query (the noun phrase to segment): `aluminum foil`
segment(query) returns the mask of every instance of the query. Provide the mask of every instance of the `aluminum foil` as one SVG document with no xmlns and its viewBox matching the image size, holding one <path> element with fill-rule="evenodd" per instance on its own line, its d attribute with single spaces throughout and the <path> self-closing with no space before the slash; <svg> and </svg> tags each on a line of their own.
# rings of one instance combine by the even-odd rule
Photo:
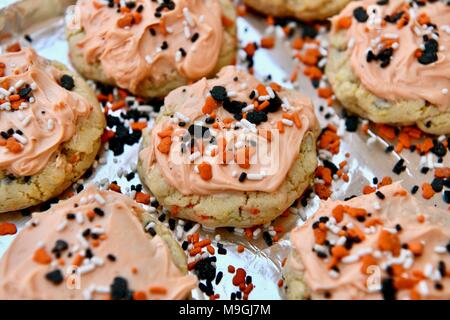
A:
<svg viewBox="0 0 450 320">
<path fill-rule="evenodd" d="M 293 208 L 287 218 L 280 218 L 273 222 L 271 226 L 283 226 L 287 232 L 281 236 L 279 241 L 270 246 L 259 236 L 250 241 L 238 231 L 200 229 L 202 238 L 207 237 L 211 238 L 216 249 L 217 239 L 228 250 L 226 255 L 217 255 L 217 272 L 222 271 L 224 276 L 219 285 L 213 289 L 219 294 L 221 299 L 229 299 L 231 293 L 239 290 L 232 283 L 232 275 L 227 272 L 227 266 L 243 267 L 251 277 L 255 287 L 249 297 L 251 299 L 282 299 L 283 295 L 277 284 L 281 276 L 282 262 L 289 254 L 289 231 L 297 225 L 301 225 L 317 208 L 320 201 L 317 196 L 311 196 L 306 207 Z M 331 159 L 336 164 L 344 160 L 348 161 L 348 174 L 350 179 L 347 183 L 339 180 L 333 182 L 333 199 L 343 199 L 352 195 L 359 195 L 364 185 L 371 183 L 374 177 L 392 176 L 394 179 L 403 181 L 403 186 L 407 188 L 432 180 L 432 171 L 426 175 L 420 173 L 420 155 L 408 151 L 398 154 L 394 152 L 386 153 L 385 149 L 389 144 L 370 130 L 368 135 L 361 132 L 350 133 L 339 129 L 341 137 L 340 153 Z M 18 40 L 24 46 L 31 45 L 42 56 L 62 62 L 70 67 L 68 56 L 68 47 L 64 36 L 65 12 L 75 0 L 0 0 L 0 49 Z M 319 98 L 309 80 L 300 73 L 297 81 L 293 86 L 288 80 L 292 72 L 299 64 L 293 60 L 290 44 L 280 27 L 267 27 L 264 18 L 250 14 L 238 19 L 238 37 L 241 48 L 250 42 L 258 42 L 265 35 L 275 35 L 277 39 L 275 48 L 270 50 L 258 49 L 255 58 L 255 76 L 261 80 L 270 79 L 287 87 L 294 87 L 312 99 L 316 107 L 319 120 L 323 128 L 330 122 L 342 129 L 345 120 L 339 115 L 343 113 L 338 106 L 332 109 L 327 107 L 327 102 Z M 132 195 L 129 187 L 140 182 L 138 176 L 129 181 L 120 173 L 135 170 L 139 145 L 125 146 L 125 152 L 116 158 L 111 151 L 103 150 L 90 178 L 79 183 L 95 183 L 103 185 L 116 180 L 125 192 Z M 0 215 L 0 221 L 7 221 L 15 223 L 20 231 L 28 219 L 19 213 Z M 402 157 L 408 169 L 398 176 L 393 173 L 392 168 Z M 6 251 L 14 236 L 1 236 L 0 241 L 0 256 Z M 448 207 L 438 194 L 426 204 L 444 208 Z M 194 290 L 192 294 L 194 299 L 207 299 L 201 291 Z M 238 63 L 245 66 L 244 55 L 241 49 L 238 53 Z M 325 45 L 327 36 L 325 28 L 319 35 Z M 450 166 L 450 157 L 446 156 L 443 162 L 443 166 Z M 245 247 L 244 253 L 238 253 L 236 249 L 239 244 Z M 332 117 L 326 120 L 324 114 L 332 112 Z M 30 35 L 32 43 L 25 40 L 24 35 Z M 326 112 L 319 112 L 319 107 L 324 105 Z M 346 160 L 345 153 L 350 153 L 351 157 Z M 293 23 L 293 27 L 299 32 L 300 28 Z M 326 153 L 319 156 L 326 159 Z M 265 230 L 271 230 L 269 226 L 265 226 Z M 179 240 L 183 241 L 184 233 Z"/>
</svg>

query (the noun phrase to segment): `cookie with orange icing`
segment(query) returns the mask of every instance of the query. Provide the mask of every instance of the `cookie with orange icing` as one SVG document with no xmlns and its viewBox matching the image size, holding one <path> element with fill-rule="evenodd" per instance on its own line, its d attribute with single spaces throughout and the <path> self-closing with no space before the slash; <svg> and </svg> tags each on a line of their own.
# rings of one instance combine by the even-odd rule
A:
<svg viewBox="0 0 450 320">
<path fill-rule="evenodd" d="M 250 7 L 266 15 L 278 17 L 293 17 L 304 21 L 323 20 L 336 14 L 346 6 L 351 0 L 244 0 L 244 3 Z"/>
<path fill-rule="evenodd" d="M 450 299 L 450 275 L 448 268 L 450 261 L 450 222 L 447 211 L 433 207 L 428 207 L 420 203 L 397 183 L 379 189 L 375 192 L 345 201 L 327 201 L 322 203 L 317 212 L 303 225 L 293 230 L 291 234 L 292 251 L 284 269 L 286 295 L 290 299 L 337 299 L 341 300 L 354 299 Z"/>
<path fill-rule="evenodd" d="M 237 227 L 249 227 L 269 222 L 284 212 L 311 184 L 317 163 L 315 142 L 320 130 L 311 101 L 296 91 L 284 89 L 276 83 L 265 85 L 249 74 L 233 66 L 222 68 L 216 79 L 203 79 L 189 86 L 177 88 L 166 97 L 163 108 L 154 128 L 145 133 L 138 168 L 142 180 L 161 204 L 169 209 L 173 215 L 195 221 L 210 227 L 232 226 Z"/>
<path fill-rule="evenodd" d="M 41 58 L 32 48 L 25 48 L 19 51 L 0 55 L 0 212 L 14 211 L 36 205 L 60 194 L 83 174 L 93 163 L 100 146 L 100 140 L 105 124 L 104 117 L 93 92 L 79 76 L 68 71 L 63 65 Z"/>
<path fill-rule="evenodd" d="M 140 205 L 124 195 L 111 191 L 103 191 L 91 185 L 85 191 L 69 199 L 61 201 L 46 212 L 34 213 L 32 218 L 16 237 L 0 261 L 0 299 L 36 299 L 57 300 L 106 299 L 120 300 L 133 299 L 137 300 L 150 299 L 185 299 L 196 286 L 197 280 L 195 276 L 187 274 L 186 257 L 170 231 L 144 211 Z"/>
<path fill-rule="evenodd" d="M 70 58 L 75 68 L 86 78 L 121 87 L 134 94 L 146 97 L 161 97 L 178 87 L 202 78 L 215 75 L 223 66 L 234 63 L 236 46 L 236 31 L 234 6 L 227 0 L 190 0 L 152 1 L 148 0 L 126 1 L 78 0 L 68 18 L 67 33 L 70 49 Z"/>
<path fill-rule="evenodd" d="M 374 0 L 351 2 L 339 15 L 333 18 L 327 67 L 326 72 L 335 94 L 345 108 L 351 112 L 375 122 L 396 125 L 416 125 L 424 131 L 433 134 L 450 134 L 450 27 L 449 23 L 450 5 L 447 1 L 424 1 L 423 5 L 413 1 L 393 0 L 382 2 Z"/>
</svg>

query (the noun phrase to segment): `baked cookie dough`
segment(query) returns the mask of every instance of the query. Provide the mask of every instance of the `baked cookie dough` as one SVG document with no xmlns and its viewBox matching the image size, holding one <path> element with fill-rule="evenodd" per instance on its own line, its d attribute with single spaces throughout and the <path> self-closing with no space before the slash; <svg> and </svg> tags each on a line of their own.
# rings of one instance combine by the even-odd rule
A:
<svg viewBox="0 0 450 320">
<path fill-rule="evenodd" d="M 70 72 L 61 64 L 39 57 L 33 49 L 25 48 L 18 52 L 0 55 L 0 212 L 14 211 L 36 205 L 60 194 L 82 175 L 93 163 L 100 146 L 100 138 L 104 130 L 105 120 L 94 93 L 79 76 Z"/>
<path fill-rule="evenodd" d="M 213 76 L 224 66 L 235 63 L 236 41 L 235 9 L 229 0 L 189 0 L 159 1 L 141 0 L 131 2 L 126 6 L 119 6 L 122 2 L 111 5 L 99 1 L 87 0 L 78 0 L 73 13 L 68 20 L 66 31 L 72 64 L 85 78 L 124 88 L 136 95 L 152 98 L 165 96 L 173 89 L 204 77 Z"/>
<path fill-rule="evenodd" d="M 171 211 L 172 215 L 194 221 L 210 227 L 248 227 L 267 223 L 283 213 L 311 184 L 317 163 L 315 142 L 320 130 L 311 101 L 295 91 L 283 89 L 278 85 L 265 86 L 249 74 L 229 65 L 223 69 L 214 80 L 203 79 L 192 85 L 178 88 L 168 95 L 155 126 L 150 132 L 145 132 L 138 167 L 141 179 L 160 203 Z"/>
<path fill-rule="evenodd" d="M 319 209 L 307 223 L 291 231 L 292 252 L 283 271 L 287 299 L 336 299 L 340 300 L 357 299 L 446 299 L 450 299 L 450 278 L 446 268 L 450 263 L 449 247 L 450 243 L 450 222 L 447 211 L 422 205 L 397 183 L 381 188 L 375 193 L 354 198 L 347 201 L 327 201 L 322 203 Z"/>
<path fill-rule="evenodd" d="M 149 214 L 138 204 L 124 195 L 111 191 L 103 191 L 91 185 L 83 192 L 69 199 L 56 204 L 49 211 L 33 214 L 29 223 L 16 237 L 0 261 L 0 299 L 56 299 L 60 300 L 103 299 L 123 300 L 128 299 L 183 299 L 189 297 L 191 289 L 196 287 L 197 281 L 195 276 L 187 274 L 186 257 L 170 231 Z"/>
<path fill-rule="evenodd" d="M 339 15 L 333 18 L 328 61 L 326 72 L 335 94 L 345 108 L 351 112 L 377 123 L 396 125 L 417 125 L 422 131 L 437 135 L 450 133 L 450 30 L 449 25 L 450 5 L 441 1 L 428 1 L 419 7 L 415 2 L 400 0 L 392 0 L 383 5 L 375 0 L 365 0 L 350 3 Z"/>
<path fill-rule="evenodd" d="M 293 17 L 298 19 L 307 21 L 318 20 L 322 20 L 332 16 L 340 12 L 351 0 L 244 0 L 244 3 L 257 11 L 267 15 L 278 17 Z"/>
</svg>

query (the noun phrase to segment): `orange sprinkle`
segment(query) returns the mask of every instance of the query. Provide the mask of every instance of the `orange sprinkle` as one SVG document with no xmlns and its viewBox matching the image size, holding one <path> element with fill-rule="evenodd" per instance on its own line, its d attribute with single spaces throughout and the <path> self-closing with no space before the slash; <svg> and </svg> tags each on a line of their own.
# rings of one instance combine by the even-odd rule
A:
<svg viewBox="0 0 450 320">
<path fill-rule="evenodd" d="M 416 218 L 419 223 L 424 223 L 425 221 L 425 216 L 422 214 L 421 214 L 416 217 Z"/>
<path fill-rule="evenodd" d="M 16 233 L 17 232 L 17 228 L 15 224 L 8 222 L 0 222 L 0 236 L 8 235 L 12 235 Z"/>
<path fill-rule="evenodd" d="M 133 12 L 132 17 L 133 15 L 133 21 L 135 24 L 139 24 L 142 20 L 143 19 L 141 14 L 138 12 Z"/>
<path fill-rule="evenodd" d="M 126 104 L 124 100 L 122 100 L 117 102 L 113 104 L 112 103 L 111 110 L 114 111 L 118 110 L 126 106 Z"/>
<path fill-rule="evenodd" d="M 279 279 L 277 283 L 277 284 L 280 289 L 283 285 L 283 280 L 281 279 Z"/>
<path fill-rule="evenodd" d="M 150 287 L 149 290 L 150 293 L 153 294 L 163 295 L 167 294 L 167 289 L 163 287 Z"/>
<path fill-rule="evenodd" d="M 431 184 L 427 183 L 423 183 L 422 186 L 422 194 L 424 199 L 431 199 L 435 194 L 435 192 L 432 187 Z"/>
<path fill-rule="evenodd" d="M 131 123 L 131 126 L 132 130 L 139 131 L 141 131 L 147 127 L 147 122 L 135 122 Z"/>
<path fill-rule="evenodd" d="M 146 300 L 147 298 L 147 296 L 145 292 L 140 291 L 137 291 L 133 292 L 133 300 Z"/>
<path fill-rule="evenodd" d="M 46 252 L 44 248 L 38 248 L 34 253 L 33 257 L 33 261 L 34 261 L 40 264 L 50 264 L 52 260 L 51 256 Z"/>
<path fill-rule="evenodd" d="M 74 259 L 72 263 L 72 265 L 77 266 L 81 266 L 84 259 L 84 256 L 80 255 L 81 254 L 77 254 L 77 255 Z"/>
<path fill-rule="evenodd" d="M 368 195 L 366 194 L 370 194 L 376 191 L 376 188 L 369 185 L 367 185 L 363 187 L 363 194 Z"/>
<path fill-rule="evenodd" d="M 205 239 L 203 240 L 198 242 L 194 244 L 194 248 L 202 248 L 211 244 L 211 240 L 209 239 Z"/>
<path fill-rule="evenodd" d="M 205 101 L 205 103 L 203 107 L 202 108 L 202 113 L 205 114 L 210 114 L 217 108 L 218 104 L 215 99 L 211 96 L 208 96 Z"/>
<path fill-rule="evenodd" d="M 350 28 L 350 27 L 352 23 L 352 17 L 350 16 L 340 18 L 337 22 L 337 26 L 336 26 L 338 30 L 341 29 L 346 29 Z"/>
<path fill-rule="evenodd" d="M 234 273 L 235 271 L 235 267 L 231 265 L 229 265 L 228 268 L 228 272 L 230 273 Z"/>
<path fill-rule="evenodd" d="M 158 145 L 158 147 L 157 147 L 160 152 L 164 154 L 168 154 L 170 152 L 170 148 L 172 143 L 171 137 L 164 137 Z"/>
<path fill-rule="evenodd" d="M 333 247 L 331 251 L 332 256 L 338 259 L 340 259 L 348 255 L 349 253 L 349 252 L 344 246 L 340 245 L 337 245 Z"/>
<path fill-rule="evenodd" d="M 421 256 L 423 252 L 424 247 L 422 243 L 418 241 L 413 241 L 408 244 L 408 249 L 416 256 Z"/>
<path fill-rule="evenodd" d="M 274 47 L 275 45 L 275 38 L 273 37 L 264 37 L 263 39 L 262 37 L 260 44 L 262 48 L 270 49 Z"/>
<path fill-rule="evenodd" d="M 198 168 L 200 176 L 202 179 L 207 181 L 212 179 L 212 167 L 209 163 L 205 162 L 204 162 L 200 164 L 199 163 Z"/>
<path fill-rule="evenodd" d="M 285 132 L 284 125 L 282 121 L 278 121 L 277 123 L 277 127 L 280 133 L 284 133 Z"/>
<path fill-rule="evenodd" d="M 6 147 L 10 152 L 14 153 L 18 153 L 22 151 L 23 147 L 19 142 L 17 142 L 15 138 L 11 137 L 9 137 L 6 141 Z"/>
<path fill-rule="evenodd" d="M 242 17 L 247 15 L 247 7 L 243 4 L 238 4 L 236 8 L 237 15 Z"/>
<path fill-rule="evenodd" d="M 142 192 L 136 192 L 135 198 L 136 202 L 141 203 L 147 205 L 150 203 L 150 195 Z"/>
<path fill-rule="evenodd" d="M 319 97 L 326 99 L 329 98 L 333 95 L 333 92 L 331 88 L 327 87 L 323 88 L 319 88 L 318 90 L 318 93 Z"/>
<path fill-rule="evenodd" d="M 304 42 L 302 38 L 298 37 L 299 38 L 294 39 L 291 44 L 293 49 L 300 50 L 303 48 L 304 44 Z"/>
<path fill-rule="evenodd" d="M 121 189 L 119 185 L 116 183 L 111 183 L 108 188 L 108 189 L 116 192 L 121 193 Z"/>
<path fill-rule="evenodd" d="M 386 230 L 382 230 L 378 239 L 378 246 L 380 250 L 385 251 L 391 251 L 394 256 L 398 256 L 400 253 L 401 247 L 401 243 L 399 238 L 397 234 L 393 234 Z"/>
<path fill-rule="evenodd" d="M 238 253 L 240 253 L 244 252 L 245 248 L 243 245 L 238 245 L 237 250 Z"/>
<path fill-rule="evenodd" d="M 117 25 L 119 28 L 123 28 L 128 26 L 128 27 L 132 25 L 133 21 L 133 15 L 131 14 L 126 14 L 126 15 L 122 17 L 117 21 Z M 122 8 L 124 8 L 123 6 Z"/>
<path fill-rule="evenodd" d="M 193 257 L 202 252 L 202 248 L 198 247 L 194 248 L 189 251 L 190 256 Z"/>
<path fill-rule="evenodd" d="M 212 255 L 216 254 L 215 253 L 215 250 L 213 246 L 209 245 L 207 247 L 207 251 Z"/>
</svg>

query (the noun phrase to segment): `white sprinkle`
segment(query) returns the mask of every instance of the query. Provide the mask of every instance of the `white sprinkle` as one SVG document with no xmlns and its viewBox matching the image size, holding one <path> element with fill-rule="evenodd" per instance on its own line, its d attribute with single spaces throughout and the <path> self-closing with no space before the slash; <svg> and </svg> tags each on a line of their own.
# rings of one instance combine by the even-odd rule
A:
<svg viewBox="0 0 450 320">
<path fill-rule="evenodd" d="M 11 93 L 7 90 L 1 87 L 0 88 L 0 94 L 1 94 L 6 97 L 8 97 Z"/>
<path fill-rule="evenodd" d="M 282 123 L 285 125 L 289 126 L 293 126 L 293 121 L 292 121 L 288 119 L 282 119 Z"/>
<path fill-rule="evenodd" d="M 449 89 L 448 88 L 444 88 L 441 90 L 442 94 L 447 95 L 449 91 Z"/>
<path fill-rule="evenodd" d="M 193 153 L 189 156 L 189 160 L 192 162 L 194 161 L 201 156 L 201 153 L 198 151 L 197 151 Z"/>
<path fill-rule="evenodd" d="M 176 62 L 180 62 L 182 58 L 182 54 L 180 50 L 178 50 L 175 55 L 175 60 Z"/>
<path fill-rule="evenodd" d="M 351 255 L 343 257 L 341 261 L 348 264 L 357 262 L 359 259 L 360 258 L 359 255 L 355 254 Z"/>
<path fill-rule="evenodd" d="M 257 133 L 257 129 L 255 125 L 247 120 L 248 119 L 241 119 L 240 122 L 243 126 L 244 127 L 248 129 L 254 133 Z"/>
<path fill-rule="evenodd" d="M 21 87 L 25 84 L 25 81 L 21 79 L 20 80 L 16 82 L 14 86 L 16 88 L 14 89 L 19 89 Z"/>
<path fill-rule="evenodd" d="M 145 59 L 148 64 L 152 64 L 153 60 L 153 59 L 152 55 L 149 55 L 145 56 Z"/>
<path fill-rule="evenodd" d="M 22 144 L 24 145 L 27 144 L 28 141 L 27 138 L 22 135 L 20 135 L 16 133 L 15 134 L 14 132 L 13 137 Z"/>
<path fill-rule="evenodd" d="M 429 263 L 425 265 L 424 270 L 424 274 L 426 277 L 430 277 L 432 275 L 433 271 L 433 265 Z"/>
<path fill-rule="evenodd" d="M 335 279 L 339 278 L 339 274 L 338 272 L 334 270 L 330 270 L 329 272 L 329 276 L 334 279 Z"/>
<path fill-rule="evenodd" d="M 418 285 L 418 289 L 420 294 L 425 296 L 428 295 L 429 292 L 428 287 L 426 281 L 420 281 Z"/>
<path fill-rule="evenodd" d="M 82 266 L 78 268 L 78 272 L 81 274 L 85 274 L 91 272 L 95 269 L 95 266 L 92 262 L 91 264 L 87 264 Z"/>
<path fill-rule="evenodd" d="M 56 231 L 59 232 L 63 231 L 66 227 L 68 222 L 69 221 L 65 220 L 59 224 L 56 228 Z"/>
<path fill-rule="evenodd" d="M 175 116 L 183 121 L 187 123 L 191 121 L 191 119 L 183 114 L 179 112 L 175 112 Z"/>
<path fill-rule="evenodd" d="M 434 248 L 434 252 L 439 254 L 443 254 L 447 252 L 447 250 L 445 246 L 437 246 Z"/>
<path fill-rule="evenodd" d="M 52 119 L 48 119 L 47 126 L 47 127 L 49 131 L 53 130 L 54 126 L 54 120 Z"/>
<path fill-rule="evenodd" d="M 83 214 L 79 212 L 80 213 L 76 213 L 76 220 L 78 224 L 83 224 L 84 222 L 84 218 Z"/>
<path fill-rule="evenodd" d="M 186 20 L 191 27 L 195 26 L 195 23 L 192 17 L 188 8 L 186 7 L 184 8 L 183 9 L 183 13 Z"/>
<path fill-rule="evenodd" d="M 263 174 L 249 173 L 247 175 L 247 179 L 250 180 L 258 181 L 263 179 L 264 177 L 264 175 Z"/>
<path fill-rule="evenodd" d="M 106 204 L 106 202 L 104 198 L 99 194 L 95 194 L 94 197 L 97 202 L 102 205 Z"/>
</svg>

